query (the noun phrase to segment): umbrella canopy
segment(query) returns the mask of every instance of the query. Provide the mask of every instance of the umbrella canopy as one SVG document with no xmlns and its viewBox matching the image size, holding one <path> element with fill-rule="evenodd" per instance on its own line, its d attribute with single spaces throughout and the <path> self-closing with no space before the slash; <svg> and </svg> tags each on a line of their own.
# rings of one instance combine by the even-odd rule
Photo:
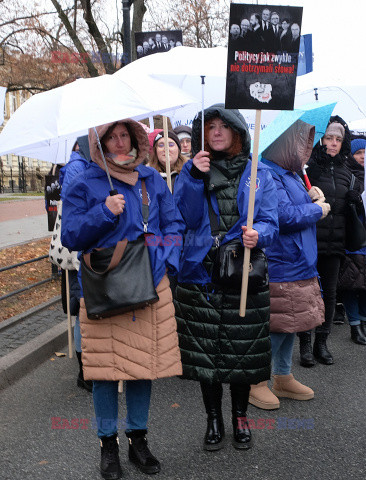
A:
<svg viewBox="0 0 366 480">
<path fill-rule="evenodd" d="M 327 104 L 316 102 L 315 103 L 304 106 L 300 109 L 296 109 L 292 111 L 281 111 L 279 115 L 275 118 L 273 122 L 261 132 L 259 146 L 259 156 L 295 122 L 299 120 L 315 126 L 315 131 L 314 146 L 324 134 L 333 110 L 336 104 L 335 103 Z"/>
<path fill-rule="evenodd" d="M 172 109 L 194 101 L 191 96 L 172 86 L 166 86 L 157 80 L 149 78 L 145 74 L 141 74 L 138 80 L 131 79 L 127 81 L 113 75 L 105 75 L 93 78 L 81 79 L 67 85 L 35 95 L 29 99 L 13 114 L 0 135 L 0 154 L 13 153 L 30 157 L 41 158 L 43 149 L 48 150 L 48 155 L 52 150 L 69 149 L 64 145 L 69 145 L 77 136 L 85 134 L 86 130 L 90 127 L 126 118 L 142 119 L 155 114 L 168 112 Z M 62 152 L 61 155 L 49 155 L 49 159 L 54 158 L 53 162 L 59 161 L 65 162 Z M 160 94 L 164 87 L 164 95 Z"/>
</svg>

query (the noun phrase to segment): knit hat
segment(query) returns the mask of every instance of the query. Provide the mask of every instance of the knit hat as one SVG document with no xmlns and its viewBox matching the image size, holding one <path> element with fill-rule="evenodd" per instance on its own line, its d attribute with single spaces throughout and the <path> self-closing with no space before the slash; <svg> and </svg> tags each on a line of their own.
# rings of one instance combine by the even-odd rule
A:
<svg viewBox="0 0 366 480">
<path fill-rule="evenodd" d="M 184 140 L 182 139 L 187 138 L 191 139 L 192 131 L 193 130 L 189 127 L 184 125 L 181 125 L 172 130 L 178 135 L 179 140 Z"/>
<path fill-rule="evenodd" d="M 333 122 L 329 124 L 326 130 L 325 135 L 336 136 L 342 137 L 342 139 L 344 138 L 345 134 L 345 129 L 342 124 L 341 124 L 337 122 Z"/>
<path fill-rule="evenodd" d="M 181 147 L 179 138 L 178 137 L 174 131 L 170 130 L 168 132 L 168 137 L 174 141 L 177 145 L 179 149 L 179 151 L 181 151 Z M 164 132 L 162 131 L 156 135 L 154 139 L 153 146 L 155 146 L 156 142 L 161 139 L 164 138 Z"/>
<path fill-rule="evenodd" d="M 365 149 L 366 147 L 366 140 L 364 139 L 359 138 L 351 141 L 351 152 L 353 156 L 358 150 Z"/>
</svg>

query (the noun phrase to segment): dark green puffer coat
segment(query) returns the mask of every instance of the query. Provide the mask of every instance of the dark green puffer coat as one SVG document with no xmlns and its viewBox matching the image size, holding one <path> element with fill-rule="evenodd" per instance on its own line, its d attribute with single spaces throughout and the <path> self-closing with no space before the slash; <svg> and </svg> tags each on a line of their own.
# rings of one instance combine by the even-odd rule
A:
<svg viewBox="0 0 366 480">
<path fill-rule="evenodd" d="M 254 384 L 270 378 L 271 350 L 269 332 L 269 313 L 270 299 L 268 291 L 253 295 L 248 295 L 246 315 L 243 319 L 239 315 L 240 296 L 237 292 L 222 291 L 210 283 L 205 285 L 199 284 L 177 284 L 175 306 L 183 368 L 183 378 L 209 382 Z M 223 154 L 217 156 L 212 160 L 210 172 L 207 182 L 208 189 L 215 191 L 220 213 L 220 233 L 225 234 L 239 219 L 238 205 L 236 199 L 240 177 L 246 165 L 249 152 L 249 133 L 243 117 L 235 111 L 224 110 L 223 106 L 216 105 L 205 111 L 205 120 L 217 115 L 241 135 L 243 147 L 242 154 L 228 160 Z M 193 124 L 192 147 L 196 154 L 199 148 L 199 140 L 197 132 L 201 131 L 200 118 L 196 118 Z M 205 268 L 210 272 L 216 248 L 212 247 L 203 261 Z"/>
</svg>

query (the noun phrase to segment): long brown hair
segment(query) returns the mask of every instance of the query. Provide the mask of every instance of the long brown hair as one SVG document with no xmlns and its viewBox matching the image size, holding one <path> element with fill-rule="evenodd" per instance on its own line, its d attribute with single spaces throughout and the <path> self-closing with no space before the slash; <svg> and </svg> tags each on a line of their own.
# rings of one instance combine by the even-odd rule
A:
<svg viewBox="0 0 366 480">
<path fill-rule="evenodd" d="M 148 165 L 153 168 L 157 170 L 160 173 L 165 173 L 166 171 L 163 167 L 163 165 L 159 162 L 156 150 L 157 148 L 157 141 L 153 147 L 152 153 L 150 157 Z M 186 162 L 185 158 L 183 157 L 180 151 L 179 152 L 178 157 L 176 162 L 175 162 L 174 166 L 171 166 L 171 169 L 173 169 L 179 174 L 181 171 L 185 162 Z"/>
<path fill-rule="evenodd" d="M 240 134 L 229 126 L 232 132 L 233 138 L 232 145 L 225 153 L 232 157 L 236 156 L 242 152 L 242 140 Z M 205 137 L 204 145 L 204 150 L 210 153 L 210 158 L 212 158 L 214 150 L 209 146 L 208 141 L 209 124 L 214 118 L 218 118 L 226 124 L 225 120 L 218 117 L 213 117 L 205 121 L 204 126 L 204 139 Z"/>
</svg>

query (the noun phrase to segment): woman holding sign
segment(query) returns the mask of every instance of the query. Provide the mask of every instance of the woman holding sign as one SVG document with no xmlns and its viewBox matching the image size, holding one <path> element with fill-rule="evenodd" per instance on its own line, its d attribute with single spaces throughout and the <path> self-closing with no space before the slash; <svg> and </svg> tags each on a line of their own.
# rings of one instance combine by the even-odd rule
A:
<svg viewBox="0 0 366 480">
<path fill-rule="evenodd" d="M 193 122 L 192 135 L 192 150 L 194 157 L 185 164 L 175 184 L 174 196 L 186 224 L 186 233 L 176 292 L 176 311 L 184 377 L 199 381 L 207 416 L 207 429 L 204 441 L 204 450 L 218 450 L 222 448 L 225 434 L 224 429 L 221 403 L 224 383 L 230 384 L 232 404 L 233 444 L 238 449 L 250 448 L 251 436 L 246 417 L 250 385 L 266 380 L 270 375 L 271 354 L 269 332 L 269 289 L 248 295 L 245 318 L 239 317 L 240 284 L 235 288 L 218 287 L 212 280 L 213 265 L 220 246 L 236 239 L 242 239 L 243 245 L 251 249 L 266 247 L 272 242 L 278 231 L 277 204 L 276 188 L 268 169 L 259 164 L 256 182 L 256 194 L 253 229 L 246 228 L 249 194 L 251 162 L 248 158 L 250 150 L 250 137 L 245 120 L 237 110 L 225 110 L 221 103 L 207 108 L 204 113 L 204 150 L 200 150 L 202 125 L 200 113 Z"/>
</svg>

